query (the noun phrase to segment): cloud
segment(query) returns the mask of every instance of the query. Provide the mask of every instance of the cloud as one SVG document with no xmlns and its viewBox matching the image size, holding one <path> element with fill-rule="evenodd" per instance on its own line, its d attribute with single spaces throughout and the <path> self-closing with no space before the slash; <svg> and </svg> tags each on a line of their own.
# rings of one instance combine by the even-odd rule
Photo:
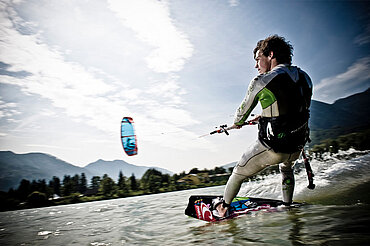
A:
<svg viewBox="0 0 370 246">
<path fill-rule="evenodd" d="M 76 122 L 82 122 L 110 135 L 118 134 L 117 126 L 123 116 L 132 116 L 135 120 L 138 132 L 141 136 L 141 140 L 149 141 L 175 148 L 186 148 L 192 145 L 185 141 L 196 137 L 192 132 L 183 128 L 200 123 L 192 118 L 189 112 L 181 107 L 185 104 L 182 98 L 185 92 L 178 83 L 178 76 L 172 73 L 181 69 L 192 53 L 191 43 L 172 24 L 166 4 L 148 1 L 144 1 L 155 9 L 144 8 L 139 16 L 143 18 L 147 15 L 152 26 L 148 29 L 140 24 L 147 24 L 148 19 L 143 23 L 134 15 L 130 15 L 139 7 L 136 2 L 127 6 L 131 11 L 127 12 L 119 10 L 119 14 L 128 14 L 129 24 L 143 40 L 155 46 L 154 51 L 147 59 L 155 72 L 170 72 L 157 77 L 144 86 L 135 86 L 135 81 L 123 81 L 105 73 L 103 68 L 99 69 L 87 67 L 80 63 L 68 61 L 58 47 L 50 46 L 46 43 L 42 30 L 34 29 L 30 32 L 24 33 L 19 26 L 24 26 L 27 21 L 23 20 L 11 6 L 0 2 L 0 45 L 1 61 L 4 65 L 0 74 L 0 83 L 15 85 L 20 87 L 21 91 L 27 95 L 36 95 L 49 100 L 53 106 L 62 109 L 68 117 Z M 0 116 L 4 116 L 17 113 L 10 104 L 3 102 Z M 151 133 L 172 132 L 181 132 L 176 137 L 170 136 L 161 136 L 161 138 L 150 138 Z M 181 138 L 183 142 L 174 145 Z M 38 26 L 35 22 L 30 26 Z M 154 59 L 159 59 L 157 64 Z M 119 3 L 113 3 L 114 7 Z M 160 29 L 162 24 L 164 30 Z"/>
<path fill-rule="evenodd" d="M 360 45 L 364 45 L 370 43 L 370 15 L 369 13 L 366 15 L 359 18 L 364 21 L 367 24 L 364 24 L 363 28 L 363 32 L 355 37 L 354 42 L 356 44 L 362 46 Z"/>
<path fill-rule="evenodd" d="M 193 50 L 193 46 L 187 38 L 185 34 L 178 30 L 170 16 L 168 3 L 167 1 L 145 0 L 119 1 L 121 0 L 110 0 L 108 1 L 110 9 L 117 15 L 117 17 L 121 20 L 122 24 L 132 29 L 140 40 L 156 48 L 145 58 L 149 68 L 156 72 L 161 73 L 177 72 L 181 70 L 188 59 L 192 56 Z"/>
<path fill-rule="evenodd" d="M 15 103 L 8 103 L 2 100 L 1 96 L 0 99 L 0 119 L 5 118 L 10 119 L 17 115 L 22 114 L 15 108 L 17 108 L 17 104 Z"/>
<path fill-rule="evenodd" d="M 370 86 L 369 82 L 370 78 L 370 57 L 366 57 L 358 60 L 353 64 L 344 72 L 340 74 L 327 78 L 322 79 L 319 84 L 314 86 L 314 95 L 321 100 L 327 101 L 335 99 L 339 96 L 343 96 L 351 94 L 358 88 L 365 89 Z"/>
<path fill-rule="evenodd" d="M 370 43 L 370 23 L 365 29 L 365 31 L 361 34 L 355 37 L 354 43 L 360 45 L 364 45 Z"/>
<path fill-rule="evenodd" d="M 54 149 L 60 149 L 72 151 L 75 149 L 71 147 L 63 147 L 59 146 L 47 145 L 31 144 L 27 144 L 26 146 L 39 148 Z"/>
<path fill-rule="evenodd" d="M 179 106 L 180 105 L 185 104 L 181 96 L 188 93 L 179 85 L 177 81 L 179 77 L 173 74 L 169 74 L 166 79 L 154 82 L 151 86 L 152 87 L 145 92 L 147 93 L 152 97 L 162 98 L 161 104 L 162 103 L 163 103 L 167 105 Z"/>
<path fill-rule="evenodd" d="M 239 5 L 240 3 L 240 1 L 238 0 L 228 0 L 229 4 L 231 7 L 235 7 Z"/>
<path fill-rule="evenodd" d="M 91 105 L 96 105 L 97 97 L 112 91 L 114 87 L 97 78 L 80 64 L 65 61 L 61 53 L 49 47 L 39 38 L 39 34 L 35 34 L 23 35 L 14 28 L 11 20 L 15 20 L 18 24 L 23 21 L 15 12 L 9 11 L 10 7 L 1 6 L 0 28 L 2 33 L 0 49 L 1 55 L 1 59 L 11 66 L 6 68 L 9 73 L 0 75 L 1 82 L 20 86 L 25 94 L 36 94 L 41 96 L 50 100 L 54 106 L 62 108 L 66 110 L 67 115 L 74 117 L 90 117 L 98 112 L 91 112 Z M 19 71 L 25 71 L 29 74 L 25 77 L 12 76 L 10 72 L 15 73 Z M 100 103 L 106 104 L 110 103 L 109 100 L 100 99 Z M 90 121 L 90 124 L 97 126 L 94 122 Z M 11 16 L 6 15 L 11 12 Z"/>
</svg>

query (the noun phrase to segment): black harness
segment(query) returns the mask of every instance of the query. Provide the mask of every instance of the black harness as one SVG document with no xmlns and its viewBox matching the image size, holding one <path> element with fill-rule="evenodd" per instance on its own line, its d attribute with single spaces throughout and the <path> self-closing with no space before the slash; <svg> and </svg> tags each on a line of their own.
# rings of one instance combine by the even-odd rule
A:
<svg viewBox="0 0 370 246">
<path fill-rule="evenodd" d="M 309 139 L 309 135 L 310 131 L 308 125 L 308 121 L 309 115 L 308 111 L 298 116 L 296 115 L 292 118 L 287 116 L 273 117 L 261 117 L 259 121 L 259 140 L 265 145 L 271 148 L 276 152 L 283 153 L 293 153 L 301 150 Z"/>
<path fill-rule="evenodd" d="M 275 152 L 284 153 L 293 153 L 301 150 L 309 139 L 309 133 L 310 131 L 308 126 L 309 114 L 309 109 L 312 94 L 312 90 L 309 86 L 304 76 L 300 71 L 299 76 L 299 80 L 295 83 L 292 81 L 289 82 L 289 92 L 281 97 L 284 100 L 290 100 L 285 98 L 290 96 L 289 93 L 294 93 L 295 100 L 291 102 L 287 101 L 281 104 L 291 105 L 294 104 L 294 108 L 289 108 L 287 107 L 280 112 L 285 111 L 286 114 L 276 117 L 261 117 L 259 121 L 259 140 L 266 146 L 272 148 Z M 276 93 L 281 95 L 281 88 L 276 88 L 278 84 L 286 83 L 287 76 L 282 76 L 282 80 L 278 78 L 270 87 L 271 90 L 280 90 Z"/>
</svg>

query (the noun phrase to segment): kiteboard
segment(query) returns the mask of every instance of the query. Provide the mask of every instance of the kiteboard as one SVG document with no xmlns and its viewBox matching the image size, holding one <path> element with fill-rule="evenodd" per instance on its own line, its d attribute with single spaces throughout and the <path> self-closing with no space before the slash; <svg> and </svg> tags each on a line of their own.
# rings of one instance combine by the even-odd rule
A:
<svg viewBox="0 0 370 246">
<path fill-rule="evenodd" d="M 278 207 L 283 207 L 281 206 L 285 204 L 280 200 L 266 199 L 262 198 L 242 197 L 235 197 L 232 202 L 225 217 L 219 217 L 217 211 L 214 206 L 217 205 L 217 201 L 218 201 L 223 197 L 221 196 L 198 195 L 194 195 L 189 198 L 189 202 L 187 207 L 185 211 L 185 214 L 191 217 L 201 220 L 211 222 L 219 221 L 236 217 L 242 215 L 250 213 L 254 211 L 264 210 L 271 211 L 277 210 Z M 303 204 L 294 202 L 290 207 L 298 207 Z"/>
</svg>

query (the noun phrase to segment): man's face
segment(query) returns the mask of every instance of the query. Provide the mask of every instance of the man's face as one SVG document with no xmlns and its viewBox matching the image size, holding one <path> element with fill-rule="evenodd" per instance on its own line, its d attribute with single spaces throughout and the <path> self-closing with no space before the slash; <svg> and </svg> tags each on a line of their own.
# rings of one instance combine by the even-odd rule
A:
<svg viewBox="0 0 370 246">
<path fill-rule="evenodd" d="M 255 57 L 256 63 L 255 68 L 257 68 L 259 74 L 262 74 L 271 70 L 270 68 L 271 66 L 271 61 L 270 57 L 265 56 L 259 49 L 256 53 Z"/>
</svg>

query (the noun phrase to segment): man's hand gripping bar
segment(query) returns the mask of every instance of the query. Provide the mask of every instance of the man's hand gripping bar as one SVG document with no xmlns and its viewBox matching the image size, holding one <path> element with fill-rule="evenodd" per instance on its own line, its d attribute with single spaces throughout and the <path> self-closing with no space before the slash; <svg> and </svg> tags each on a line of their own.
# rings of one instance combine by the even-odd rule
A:
<svg viewBox="0 0 370 246">
<path fill-rule="evenodd" d="M 216 133 L 226 133 L 224 134 L 229 135 L 228 131 L 234 129 L 238 129 L 242 127 L 242 126 L 249 125 L 254 125 L 258 124 L 258 119 L 261 117 L 257 117 L 257 118 L 247 121 L 243 124 L 238 126 L 234 125 L 228 128 L 226 124 L 220 126 L 219 129 L 216 130 L 211 132 L 210 135 L 212 135 Z"/>
</svg>

